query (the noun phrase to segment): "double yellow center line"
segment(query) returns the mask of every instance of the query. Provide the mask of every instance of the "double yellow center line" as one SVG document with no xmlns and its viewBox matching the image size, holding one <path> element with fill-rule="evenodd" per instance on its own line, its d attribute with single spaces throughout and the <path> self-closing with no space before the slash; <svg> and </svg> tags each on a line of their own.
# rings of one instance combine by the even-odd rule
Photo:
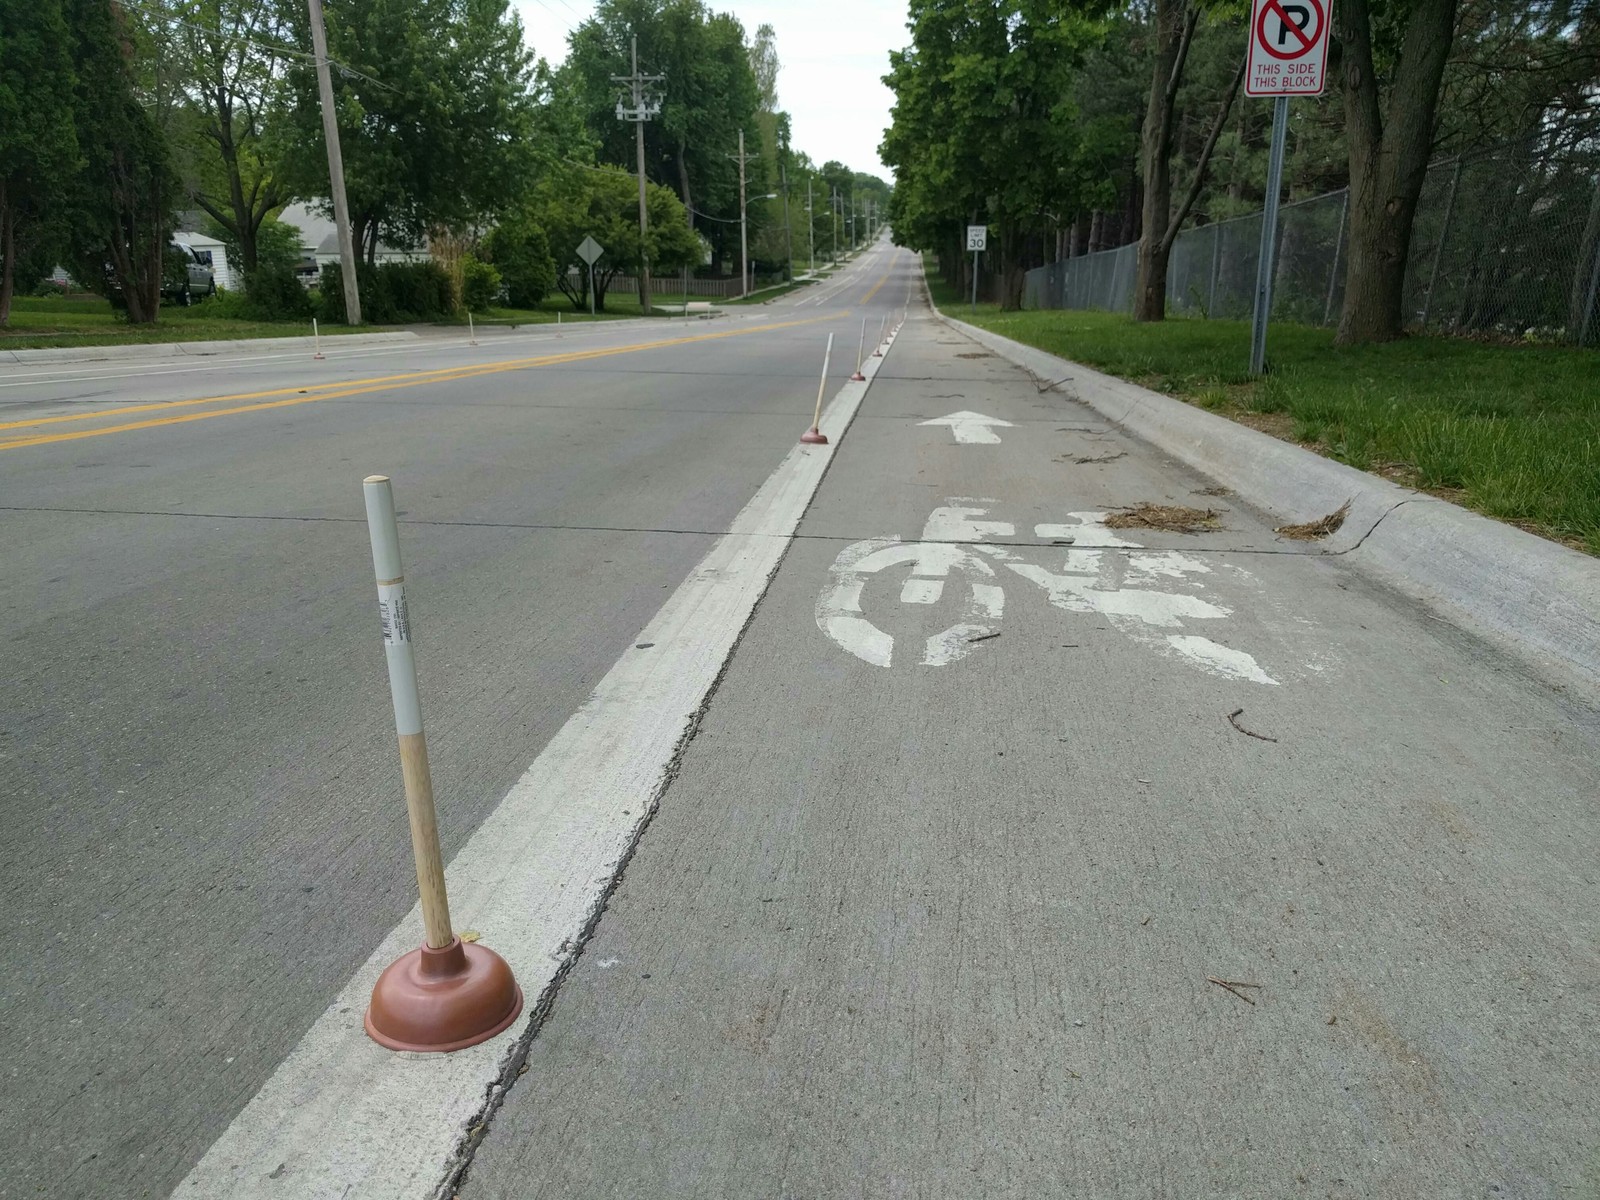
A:
<svg viewBox="0 0 1600 1200">
<path fill-rule="evenodd" d="M 192 399 L 160 402 L 0 423 L 0 431 L 28 429 L 100 418 L 247 401 L 257 402 L 97 427 L 13 436 L 0 441 L 0 451 L 88 438 L 293 406 L 369 393 L 464 380 L 500 373 L 569 363 L 726 338 L 763 333 L 835 319 L 842 314 L 832 313 L 824 316 L 684 337 L 508 360 L 478 365 L 383 376 L 305 387 L 289 387 Z"/>
</svg>

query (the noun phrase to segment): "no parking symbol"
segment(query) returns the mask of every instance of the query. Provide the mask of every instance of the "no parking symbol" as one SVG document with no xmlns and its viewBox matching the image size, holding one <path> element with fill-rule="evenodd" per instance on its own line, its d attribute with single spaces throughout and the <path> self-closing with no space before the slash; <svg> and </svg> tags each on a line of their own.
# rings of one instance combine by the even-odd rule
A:
<svg viewBox="0 0 1600 1200">
<path fill-rule="evenodd" d="M 1251 96 L 1319 95 L 1323 92 L 1329 24 L 1325 0 L 1254 0 L 1245 93 Z"/>
</svg>

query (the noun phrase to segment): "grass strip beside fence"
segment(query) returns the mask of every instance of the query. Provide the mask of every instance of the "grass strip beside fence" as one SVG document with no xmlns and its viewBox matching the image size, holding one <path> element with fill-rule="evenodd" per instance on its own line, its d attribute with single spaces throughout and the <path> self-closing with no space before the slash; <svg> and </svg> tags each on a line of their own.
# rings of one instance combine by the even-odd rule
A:
<svg viewBox="0 0 1600 1200">
<path fill-rule="evenodd" d="M 1356 467 L 1455 502 L 1592 554 L 1600 555 L 1600 351 L 1563 347 L 1494 344 L 1435 336 L 1415 336 L 1382 345 L 1336 346 L 1330 329 L 1278 323 L 1268 331 L 1269 375 L 1258 381 L 1247 378 L 1249 322 L 1183 318 L 1142 324 L 1120 314 L 1081 310 L 1003 312 L 985 303 L 974 309 L 930 270 L 929 281 L 935 300 L 948 314 L 1054 354 L 1161 391 Z"/>
</svg>

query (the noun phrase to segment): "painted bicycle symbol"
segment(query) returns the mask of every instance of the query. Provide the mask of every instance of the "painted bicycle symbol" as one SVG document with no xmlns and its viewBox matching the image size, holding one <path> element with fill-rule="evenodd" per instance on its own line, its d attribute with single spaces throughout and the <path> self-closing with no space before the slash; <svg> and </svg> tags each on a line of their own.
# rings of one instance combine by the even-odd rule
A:
<svg viewBox="0 0 1600 1200">
<path fill-rule="evenodd" d="M 1131 639 L 1217 676 L 1265 684 L 1277 684 L 1249 654 L 1188 630 L 1193 623 L 1225 621 L 1232 611 L 1201 594 L 1213 567 L 1189 554 L 1143 548 L 1106 527 L 1104 512 L 1072 512 L 1067 523 L 1035 525 L 1036 540 L 1062 543 L 1062 549 L 998 545 L 993 539 L 1015 538 L 1014 523 L 986 520 L 992 500 L 953 498 L 930 514 L 919 542 L 905 542 L 894 536 L 869 539 L 844 547 L 830 568 L 831 580 L 818 597 L 815 614 L 818 627 L 845 651 L 869 664 L 887 668 L 908 657 L 891 634 L 868 618 L 864 598 L 879 578 L 900 579 L 899 604 L 925 607 L 956 599 L 957 620 L 923 639 L 909 654 L 923 666 L 946 666 L 966 658 L 999 631 L 1005 608 L 1005 579 L 1012 574 L 1041 587 L 1054 607 L 1076 614 L 1098 614 Z"/>
</svg>

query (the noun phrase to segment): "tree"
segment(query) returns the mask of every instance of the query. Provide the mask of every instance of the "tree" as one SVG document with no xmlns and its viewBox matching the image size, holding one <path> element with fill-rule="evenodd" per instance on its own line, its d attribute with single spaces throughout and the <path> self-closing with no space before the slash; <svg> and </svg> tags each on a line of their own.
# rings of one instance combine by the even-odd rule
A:
<svg viewBox="0 0 1600 1200">
<path fill-rule="evenodd" d="M 777 81 L 781 66 L 776 47 L 776 31 L 770 23 L 764 23 L 758 27 L 749 52 L 750 63 L 755 82 L 759 109 L 763 112 L 774 113 L 778 112 Z"/>
<path fill-rule="evenodd" d="M 78 279 L 95 285 L 111 285 L 133 323 L 154 323 L 159 312 L 166 251 L 175 224 L 174 213 L 179 190 L 163 136 L 136 91 L 132 59 L 137 32 L 110 0 L 67 0 L 66 9 L 74 62 L 73 115 L 79 150 L 79 169 L 61 199 L 68 216 L 66 240 Z"/>
<path fill-rule="evenodd" d="M 645 125 L 646 171 L 648 179 L 674 188 L 713 249 L 713 263 L 717 266 L 738 247 L 738 167 L 734 159 L 741 129 L 751 150 L 760 146 L 759 92 L 742 26 L 732 15 L 711 13 L 700 0 L 600 0 L 590 17 L 571 32 L 569 57 L 563 70 L 567 86 L 579 97 L 600 161 L 631 168 L 634 162 L 634 127 L 615 118 L 617 86 L 611 77 L 629 72 L 631 39 L 637 36 L 640 67 L 645 73 L 664 76 L 660 117 Z M 772 182 L 759 171 L 748 180 L 751 195 L 768 191 Z M 752 233 L 758 234 L 765 214 L 759 207 L 752 209 Z"/>
<path fill-rule="evenodd" d="M 602 312 L 611 280 L 619 273 L 637 270 L 644 258 L 637 217 L 637 185 L 635 177 L 618 168 L 574 167 L 546 178 L 528 195 L 518 219 L 544 230 L 555 267 L 555 283 L 578 310 L 588 306 L 589 275 L 576 250 L 585 237 L 593 237 L 606 251 L 594 265 L 595 308 Z M 683 206 L 668 188 L 651 184 L 647 189 L 649 262 L 666 273 L 692 265 L 699 260 L 700 242 L 688 226 Z"/>
<path fill-rule="evenodd" d="M 268 130 L 284 118 L 286 97 L 283 73 L 289 51 L 284 42 L 290 31 L 285 6 L 293 0 L 184 0 L 180 15 L 165 16 L 156 8 L 156 19 L 172 26 L 163 43 L 163 68 L 173 76 L 186 106 L 177 124 L 174 153 L 191 198 L 224 232 L 246 276 L 258 266 L 257 234 L 264 221 L 291 198 L 280 160 L 280 149 L 268 142 Z"/>
<path fill-rule="evenodd" d="M 78 150 L 71 97 L 75 81 L 69 37 L 61 0 L 0 0 L 0 326 L 7 325 L 18 271 L 32 265 L 37 253 L 61 234 L 58 199 L 68 187 L 77 164 Z"/>
<path fill-rule="evenodd" d="M 1338 33 L 1350 171 L 1349 242 L 1344 301 L 1336 340 L 1342 344 L 1388 341 L 1400 337 L 1404 327 L 1403 294 L 1414 216 L 1433 142 L 1439 95 L 1455 27 L 1456 0 L 1408 0 L 1381 14 L 1390 19 L 1378 27 L 1380 53 L 1375 56 L 1372 13 L 1368 0 L 1340 0 Z"/>
<path fill-rule="evenodd" d="M 891 56 L 891 73 L 884 79 L 895 93 L 894 122 L 879 152 L 896 171 L 896 235 L 912 234 L 921 248 L 938 248 L 944 262 L 963 270 L 958 234 L 963 222 L 980 222 L 997 226 L 1001 307 L 1020 308 L 1024 269 L 1041 259 L 1045 235 L 1054 233 L 1063 212 L 1075 211 L 1083 179 L 1077 168 L 1083 146 L 1072 100 L 1076 72 L 1101 33 L 1099 19 L 1105 5 L 1054 0 L 913 0 L 911 7 L 912 48 Z"/>
<path fill-rule="evenodd" d="M 526 214 L 516 214 L 502 221 L 485 239 L 484 252 L 487 260 L 497 268 L 506 289 L 509 303 L 513 308 L 535 308 L 557 285 L 556 268 L 545 231 Z"/>
<path fill-rule="evenodd" d="M 348 0 L 328 12 L 329 53 L 341 66 L 333 72 L 351 219 L 359 249 L 373 262 L 380 238 L 407 247 L 420 244 L 430 228 L 482 224 L 508 209 L 527 186 L 534 160 L 533 61 L 524 44 L 520 22 L 503 0 Z M 326 158 L 313 64 L 301 58 L 288 72 L 294 103 L 286 130 L 286 167 L 296 194 L 321 196 L 327 188 Z M 292 21 L 298 41 L 309 42 L 298 7 Z"/>
<path fill-rule="evenodd" d="M 1172 246 L 1204 186 L 1210 162 L 1245 73 L 1246 60 L 1243 56 L 1217 108 L 1211 128 L 1198 157 L 1189 188 L 1175 211 L 1171 205 L 1173 153 L 1180 89 L 1201 15 L 1198 0 L 1156 0 L 1153 18 L 1154 49 L 1152 78 L 1142 135 L 1142 171 L 1144 194 L 1134 297 L 1134 318 L 1139 321 L 1161 321 L 1165 316 L 1168 267 Z"/>
</svg>

